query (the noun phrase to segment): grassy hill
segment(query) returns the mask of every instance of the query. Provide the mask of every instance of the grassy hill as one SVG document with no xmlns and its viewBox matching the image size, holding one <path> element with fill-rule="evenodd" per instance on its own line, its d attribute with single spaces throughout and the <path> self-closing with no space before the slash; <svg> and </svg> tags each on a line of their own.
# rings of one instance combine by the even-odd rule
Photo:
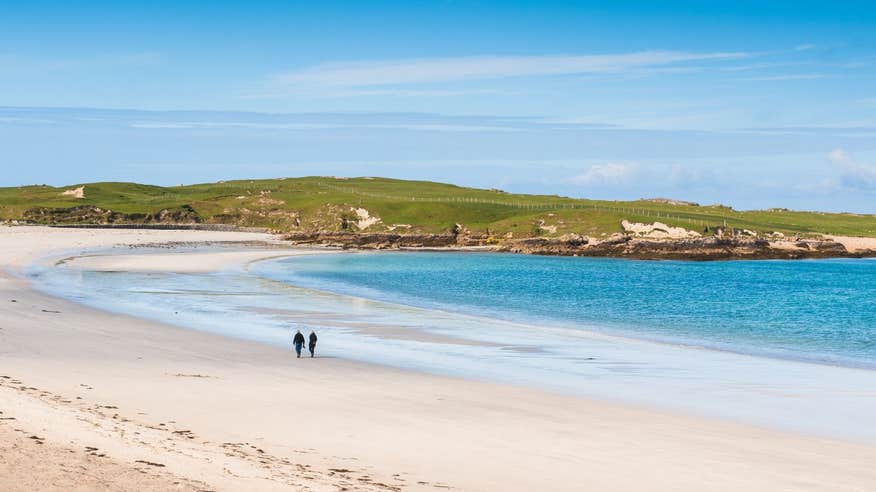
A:
<svg viewBox="0 0 876 492">
<path fill-rule="evenodd" d="M 516 237 L 557 236 L 568 233 L 603 235 L 621 231 L 620 220 L 650 223 L 656 221 L 699 231 L 721 225 L 763 232 L 781 232 L 787 234 L 833 234 L 876 237 L 876 216 L 779 210 L 757 211 L 737 211 L 721 206 L 701 206 L 647 201 L 605 201 L 574 199 L 556 196 L 511 194 L 496 190 L 474 189 L 439 183 L 378 178 L 357 178 L 305 177 L 264 180 L 247 180 L 169 187 L 107 182 L 62 187 L 28 186 L 0 189 L 0 220 L 26 220 L 39 223 L 63 223 L 96 221 L 88 206 L 116 213 L 109 222 L 191 221 L 269 228 L 285 231 L 352 231 L 415 233 L 440 233 L 449 231 L 458 223 L 475 233 L 502 236 L 510 232 Z M 83 185 L 84 197 L 62 194 Z M 61 212 L 70 209 L 89 212 L 76 214 Z"/>
</svg>

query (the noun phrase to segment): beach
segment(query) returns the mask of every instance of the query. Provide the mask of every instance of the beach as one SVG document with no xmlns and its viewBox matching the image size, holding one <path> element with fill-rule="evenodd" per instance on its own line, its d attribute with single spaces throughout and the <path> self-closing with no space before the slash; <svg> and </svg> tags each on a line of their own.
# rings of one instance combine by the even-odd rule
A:
<svg viewBox="0 0 876 492">
<path fill-rule="evenodd" d="M 270 235 L 230 232 L 61 229 L 35 227 L 1 227 L 0 236 L 0 413 L 0 489 L 211 490 L 869 490 L 876 486 L 876 447 L 871 445 L 562 394 L 525 387 L 428 374 L 337 358 L 298 359 L 287 349 L 177 327 L 99 310 L 37 292 L 21 274 L 35 262 L 83 256 L 115 246 L 176 245 L 164 251 L 106 264 L 102 268 L 146 272 L 187 271 L 208 272 L 259 259 L 315 252 L 289 248 Z M 101 259 L 80 258 L 94 268 L 101 268 Z M 200 247 L 222 243 L 224 250 Z"/>
</svg>

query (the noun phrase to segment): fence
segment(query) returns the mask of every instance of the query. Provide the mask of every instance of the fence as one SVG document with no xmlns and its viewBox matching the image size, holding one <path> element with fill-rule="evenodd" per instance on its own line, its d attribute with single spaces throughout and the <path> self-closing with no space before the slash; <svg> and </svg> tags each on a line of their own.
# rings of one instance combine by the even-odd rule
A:
<svg viewBox="0 0 876 492">
<path fill-rule="evenodd" d="M 642 217 L 651 217 L 685 223 L 702 227 L 720 225 L 727 226 L 727 218 L 723 216 L 710 216 L 706 219 L 695 217 L 672 214 L 662 211 L 633 207 L 607 206 L 594 204 L 567 202 L 542 202 L 506 201 L 487 199 L 475 197 L 433 197 L 392 195 L 368 192 L 349 187 L 336 186 L 320 182 L 318 186 L 344 193 L 381 199 L 400 201 L 444 203 L 466 203 L 502 206 L 528 210 L 558 210 L 562 209 L 589 210 L 627 214 Z"/>
</svg>

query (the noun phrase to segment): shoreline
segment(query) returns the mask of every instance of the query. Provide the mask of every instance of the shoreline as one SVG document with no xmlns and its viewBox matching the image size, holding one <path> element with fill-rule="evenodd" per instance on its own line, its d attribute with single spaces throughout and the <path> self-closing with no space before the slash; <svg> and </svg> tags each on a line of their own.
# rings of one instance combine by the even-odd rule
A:
<svg viewBox="0 0 876 492">
<path fill-rule="evenodd" d="M 445 253 L 482 253 L 487 251 L 469 248 L 439 249 L 434 248 L 386 250 L 347 250 L 316 248 L 292 247 L 285 253 L 271 253 L 257 249 L 252 251 L 252 244 L 232 251 L 212 249 L 202 250 L 170 245 L 171 253 L 152 252 L 124 254 L 114 250 L 96 251 L 70 256 L 53 254 L 42 261 L 58 266 L 62 264 L 74 270 L 139 273 L 160 272 L 183 273 L 216 273 L 220 271 L 249 271 L 250 267 L 259 262 L 322 254 L 349 254 L 420 253 L 424 252 Z M 312 290 L 365 302 L 375 302 L 410 309 L 439 312 L 486 322 L 491 321 L 522 327 L 546 322 L 540 328 L 574 333 L 586 338 L 613 340 L 624 343 L 643 343 L 688 350 L 701 350 L 776 361 L 857 370 L 876 371 L 876 365 L 868 365 L 854 359 L 821 359 L 771 351 L 757 351 L 718 345 L 711 345 L 702 340 L 632 333 L 619 330 L 604 330 L 583 327 L 571 328 L 566 324 L 556 324 L 542 320 L 518 320 L 488 316 L 474 313 L 450 311 L 449 306 L 440 307 L 401 303 L 375 297 L 367 297 L 328 290 Z M 472 344 L 470 340 L 448 337 L 457 343 Z M 298 289 L 312 289 L 306 286 L 282 283 Z M 429 336 L 415 337 L 411 340 L 425 341 Z M 604 258 L 608 260 L 624 260 L 628 258 Z M 215 245 L 203 245 L 207 249 Z M 491 252 L 512 255 L 507 252 Z M 839 260 L 857 258 L 834 258 Z"/>
<path fill-rule="evenodd" d="M 833 371 L 833 378 L 859 380 L 873 374 L 876 367 L 853 359 L 819 358 L 797 354 L 784 354 L 775 350 L 757 350 L 709 344 L 706 340 L 694 340 L 598 329 L 594 327 L 574 328 L 566 325 L 513 319 L 474 313 L 461 313 L 445 307 L 426 306 L 290 284 L 256 274 L 254 278 L 309 292 L 313 295 L 343 298 L 357 305 L 375 303 L 406 311 L 414 310 L 420 318 L 434 314 L 450 315 L 477 324 L 498 324 L 517 331 L 547 330 L 565 338 L 590 341 L 581 350 L 595 356 L 593 343 L 619 345 L 627 352 L 640 355 L 644 352 L 665 352 L 683 359 L 690 357 L 701 361 L 702 368 L 708 368 L 709 361 L 742 366 L 754 365 L 769 373 L 794 372 L 821 380 Z M 211 242 L 197 246 L 183 242 L 136 245 L 128 253 L 115 250 L 91 251 L 63 259 L 66 268 L 78 271 L 141 273 L 207 274 L 226 273 L 234 275 L 248 274 L 252 266 L 263 261 L 327 254 L 385 254 L 393 251 L 357 251 L 294 247 L 257 242 L 230 244 Z M 542 353 L 542 349 L 519 345 L 498 339 L 489 340 L 464 334 L 444 333 L 416 328 L 405 323 L 388 326 L 359 321 L 354 314 L 351 320 L 342 321 L 342 326 L 358 335 L 383 343 L 408 341 L 436 345 L 439 356 L 442 347 L 486 347 L 505 350 Z M 542 389 L 560 395 L 592 399 L 699 417 L 739 420 L 732 413 L 708 412 L 691 402 L 674 406 L 607 393 L 585 391 L 555 382 Z M 44 293 L 109 312 L 137 317 L 179 328 L 217 334 L 237 340 L 251 341 L 285 349 L 289 340 L 272 341 L 204 328 L 201 322 L 140 312 L 129 307 L 119 309 L 72 298 L 60 292 L 41 289 Z M 394 363 L 382 356 L 378 359 L 357 357 L 351 346 L 350 351 L 337 354 L 339 358 L 355 363 L 375 364 L 381 367 L 496 384 L 509 384 L 528 389 L 540 389 L 534 381 L 516 383 L 504 376 L 483 377 L 469 371 Z M 784 424 L 777 426 L 762 417 L 743 419 L 742 423 L 830 438 L 849 438 L 867 444 L 876 444 L 876 433 L 859 439 L 853 432 L 815 431 L 815 427 Z M 338 319 L 324 318 L 315 311 L 303 315 L 282 309 L 252 308 L 253 314 L 273 316 L 304 327 L 315 327 L 318 331 L 327 330 L 325 322 L 337 327 Z M 768 378 L 761 383 L 778 387 L 791 381 L 777 382 Z M 623 363 L 643 364 L 648 359 L 634 358 Z M 651 369 L 677 371 L 681 367 L 657 367 Z M 714 378 L 719 375 L 707 371 L 702 376 Z M 255 325 L 261 325 L 265 320 L 254 319 Z M 741 385 L 746 378 L 737 374 Z M 47 261 L 52 261 L 58 255 L 52 255 Z M 605 359 L 597 356 L 588 360 Z M 136 281 L 149 281 L 147 277 Z"/>
<path fill-rule="evenodd" d="M 592 237 L 576 234 L 568 234 L 556 237 L 543 236 L 496 240 L 489 236 L 458 234 L 425 234 L 305 232 L 280 234 L 283 239 L 293 244 L 359 250 L 476 251 L 551 256 L 596 257 L 642 260 L 708 261 L 798 259 L 853 258 L 876 257 L 876 238 L 826 235 L 810 238 L 769 238 L 749 235 L 744 231 L 723 229 L 710 236 L 667 238 L 652 237 L 628 233 L 615 233 L 608 237 Z"/>
<path fill-rule="evenodd" d="M 101 224 L 58 224 L 46 225 L 23 223 L 3 227 L 48 227 L 61 229 L 199 231 L 266 234 L 292 245 L 318 248 L 350 250 L 452 251 L 456 252 L 473 251 L 552 256 L 572 256 L 642 260 L 711 261 L 780 260 L 847 258 L 876 258 L 876 237 L 815 234 L 810 237 L 791 237 L 751 236 L 747 230 L 722 229 L 710 236 L 688 237 L 655 237 L 627 232 L 613 234 L 609 237 L 592 237 L 576 234 L 568 234 L 561 236 L 541 236 L 493 241 L 491 237 L 466 234 L 409 234 L 363 231 L 352 233 L 317 231 L 304 232 L 272 231 L 267 228 L 247 227 L 225 224 L 184 224 L 162 223 L 151 224 L 123 223 Z"/>
<path fill-rule="evenodd" d="M 753 358 L 846 369 L 872 371 L 876 370 L 876 363 L 868 364 L 854 358 L 815 358 L 774 349 L 735 348 L 730 345 L 709 344 L 705 339 L 688 339 L 654 334 L 636 333 L 619 329 L 600 329 L 583 326 L 570 327 L 569 323 L 542 319 L 526 319 L 522 320 L 454 310 L 449 306 L 441 306 L 400 302 L 376 296 L 371 297 L 333 290 L 325 290 L 303 285 L 283 283 L 292 287 L 303 288 L 367 302 L 375 302 L 407 308 L 446 313 L 451 313 L 456 316 L 487 322 L 492 321 L 523 327 L 538 325 L 542 329 L 570 332 L 589 338 L 614 340 L 625 343 L 644 343 L 667 347 L 723 353 Z M 315 249 L 316 253 L 328 252 L 353 254 L 432 253 L 486 253 L 515 255 L 515 253 L 464 248 L 404 248 L 385 250 L 362 249 L 344 250 L 331 249 L 327 250 Z M 652 261 L 612 257 L 588 257 L 588 259 L 644 261 Z M 737 260 L 740 261 L 791 261 L 824 260 L 822 257 L 797 260 Z M 291 255 L 274 258 L 262 258 L 251 261 L 250 265 L 258 262 L 302 255 Z M 862 258 L 828 258 L 835 260 L 857 260 Z M 117 267 L 119 262 L 108 263 Z"/>
<path fill-rule="evenodd" d="M 43 450 L 67 446 L 86 462 L 90 474 L 103 473 L 110 484 L 121 467 L 151 479 L 208 484 L 210 488 L 296 489 L 433 490 L 448 487 L 464 490 L 565 490 L 586 487 L 619 490 L 700 490 L 707 482 L 717 490 L 790 486 L 805 478 L 815 490 L 859 490 L 876 484 L 876 474 L 866 464 L 876 459 L 876 447 L 811 437 L 723 421 L 691 417 L 527 389 L 424 374 L 323 357 L 310 365 L 299 364 L 284 350 L 104 312 L 40 294 L 21 279 L 0 275 L 0 341 L 0 375 L 19 378 L 19 385 L 0 380 L 0 410 L 15 421 L 0 421 L 0 429 L 17 428 L 48 443 L 33 445 L 40 460 L 66 458 Z M 44 238 L 30 238 L 31 244 L 12 245 L 0 228 L 5 269 L 32 260 Z M 14 469 L 7 469 L 6 457 L 0 459 L 0 488 L 16 490 L 14 480 L 30 467 L 24 453 Z M 93 238 L 92 244 L 131 240 L 123 237 Z M 49 234 L 52 240 L 74 242 L 76 238 Z M 139 242 L 166 238 L 148 232 Z M 521 433 L 503 432 L 506 428 L 527 429 Z M 99 453 L 86 450 L 99 442 Z"/>
</svg>

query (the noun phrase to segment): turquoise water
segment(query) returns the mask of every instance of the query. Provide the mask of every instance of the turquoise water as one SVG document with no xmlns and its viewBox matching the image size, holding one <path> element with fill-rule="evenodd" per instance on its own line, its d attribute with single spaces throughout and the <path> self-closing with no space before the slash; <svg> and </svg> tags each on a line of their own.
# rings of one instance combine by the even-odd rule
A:
<svg viewBox="0 0 876 492">
<path fill-rule="evenodd" d="M 390 302 L 534 324 L 573 327 L 621 335 L 763 355 L 855 366 L 876 367 L 876 261 L 860 260 L 692 262 L 663 262 L 467 253 L 404 253 L 301 256 L 254 266 L 253 273 L 295 285 Z"/>
<path fill-rule="evenodd" d="M 541 257 L 495 254 L 378 252 L 304 255 L 258 262 L 213 273 L 94 271 L 79 267 L 75 260 L 50 268 L 36 268 L 30 273 L 36 284 L 47 292 L 102 309 L 134 315 L 173 325 L 263 343 L 290 350 L 293 329 L 316 330 L 320 337 L 317 354 L 448 376 L 496 382 L 748 422 L 766 426 L 876 443 L 876 345 L 876 260 L 719 262 L 701 263 Z"/>
</svg>

